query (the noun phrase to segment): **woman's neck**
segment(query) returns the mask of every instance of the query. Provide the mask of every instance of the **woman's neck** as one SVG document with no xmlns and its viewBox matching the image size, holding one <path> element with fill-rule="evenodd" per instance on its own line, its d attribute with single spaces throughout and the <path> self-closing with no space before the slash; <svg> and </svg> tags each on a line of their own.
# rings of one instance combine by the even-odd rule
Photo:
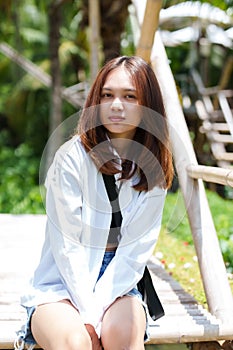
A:
<svg viewBox="0 0 233 350">
<path fill-rule="evenodd" d="M 109 137 L 113 146 L 114 147 L 121 158 L 125 158 L 128 150 L 132 144 L 132 142 L 135 132 L 131 135 L 127 135 L 127 137 L 124 135 L 112 134 L 107 133 Z"/>
</svg>

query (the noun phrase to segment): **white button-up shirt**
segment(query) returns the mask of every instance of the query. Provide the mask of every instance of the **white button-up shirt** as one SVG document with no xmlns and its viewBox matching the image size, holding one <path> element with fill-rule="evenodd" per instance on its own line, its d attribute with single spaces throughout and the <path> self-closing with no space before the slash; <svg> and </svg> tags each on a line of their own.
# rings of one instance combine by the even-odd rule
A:
<svg viewBox="0 0 233 350">
<path fill-rule="evenodd" d="M 22 297 L 22 306 L 32 306 L 44 303 L 53 302 L 63 299 L 69 299 L 79 311 L 84 323 L 90 323 L 97 329 L 100 324 L 105 311 L 117 297 L 123 296 L 133 288 L 142 277 L 145 265 L 153 252 L 160 230 L 166 190 L 156 187 L 147 192 L 140 192 L 133 189 L 132 184 L 134 180 L 121 181 L 119 196 L 119 201 L 122 217 L 121 238 L 114 257 L 101 278 L 96 282 L 98 277 L 106 247 L 112 216 L 111 207 L 105 187 L 102 175 L 82 145 L 79 137 L 75 136 L 59 149 L 48 172 L 46 181 L 47 195 L 46 203 L 47 211 L 47 222 L 45 239 L 40 262 L 34 274 L 28 293 Z M 117 183 L 119 177 L 115 175 Z"/>
</svg>

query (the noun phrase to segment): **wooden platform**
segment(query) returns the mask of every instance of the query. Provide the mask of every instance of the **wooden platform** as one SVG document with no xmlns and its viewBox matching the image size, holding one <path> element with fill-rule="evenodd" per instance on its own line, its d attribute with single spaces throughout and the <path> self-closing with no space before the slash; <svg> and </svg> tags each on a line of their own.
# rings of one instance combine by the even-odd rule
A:
<svg viewBox="0 0 233 350">
<path fill-rule="evenodd" d="M 1 241 L 0 250 L 0 276 L 1 280 L 0 287 L 0 349 L 13 349 L 13 343 L 16 335 L 16 331 L 20 329 L 25 319 L 25 313 L 23 308 L 19 305 L 20 294 L 24 293 L 28 278 L 39 260 L 40 250 L 42 244 L 46 219 L 44 215 L 16 215 L 0 214 L 0 237 Z M 150 327 L 151 333 L 151 344 L 188 343 L 204 341 L 233 339 L 233 324 L 224 325 L 209 313 L 193 299 L 193 297 L 186 293 L 181 287 L 159 264 L 157 260 L 153 258 L 150 262 L 150 268 L 155 285 L 165 309 L 165 316 L 156 322 L 151 321 Z"/>
</svg>

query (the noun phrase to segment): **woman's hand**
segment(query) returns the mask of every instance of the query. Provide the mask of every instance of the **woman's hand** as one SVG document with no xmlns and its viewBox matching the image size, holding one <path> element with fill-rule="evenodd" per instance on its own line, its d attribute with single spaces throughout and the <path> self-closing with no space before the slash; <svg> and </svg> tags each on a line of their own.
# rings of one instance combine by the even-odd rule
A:
<svg viewBox="0 0 233 350">
<path fill-rule="evenodd" d="M 85 326 L 90 336 L 92 343 L 92 350 L 102 350 L 102 348 L 100 340 L 98 337 L 98 336 L 94 328 L 91 324 L 85 324 Z"/>
</svg>

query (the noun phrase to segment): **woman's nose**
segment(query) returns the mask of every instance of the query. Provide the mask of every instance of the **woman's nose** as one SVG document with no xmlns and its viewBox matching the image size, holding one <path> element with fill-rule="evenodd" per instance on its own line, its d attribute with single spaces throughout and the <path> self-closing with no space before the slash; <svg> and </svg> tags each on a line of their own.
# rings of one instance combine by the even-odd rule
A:
<svg viewBox="0 0 233 350">
<path fill-rule="evenodd" d="M 114 110 L 122 110 L 123 108 L 123 104 L 121 100 L 119 99 L 121 98 L 115 98 L 112 103 L 111 108 Z"/>
</svg>

